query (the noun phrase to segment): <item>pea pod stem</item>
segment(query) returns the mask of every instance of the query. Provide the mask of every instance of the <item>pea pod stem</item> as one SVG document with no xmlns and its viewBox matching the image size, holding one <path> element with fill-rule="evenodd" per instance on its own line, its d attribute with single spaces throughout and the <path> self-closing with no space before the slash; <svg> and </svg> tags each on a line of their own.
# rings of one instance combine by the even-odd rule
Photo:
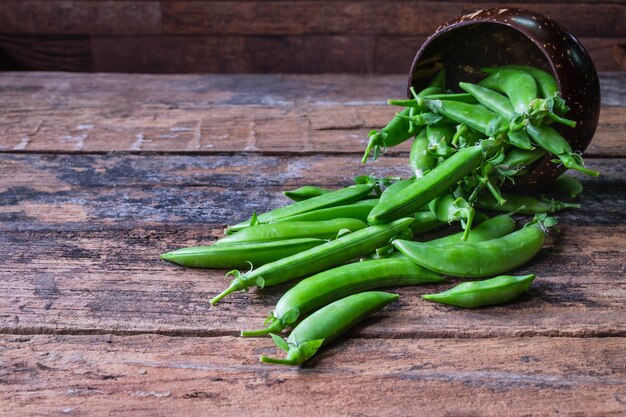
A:
<svg viewBox="0 0 626 417">
<path fill-rule="evenodd" d="M 318 250 L 307 250 L 294 255 L 264 265 L 244 274 L 234 274 L 235 278 L 227 289 L 209 301 L 213 305 L 228 295 L 236 291 L 244 290 L 252 286 L 264 287 L 278 284 L 296 278 L 315 273 L 366 254 L 388 243 L 390 239 L 405 229 L 413 222 L 413 218 L 404 218 L 388 224 L 373 226 L 348 234 L 337 239 L 320 245 Z"/>
</svg>

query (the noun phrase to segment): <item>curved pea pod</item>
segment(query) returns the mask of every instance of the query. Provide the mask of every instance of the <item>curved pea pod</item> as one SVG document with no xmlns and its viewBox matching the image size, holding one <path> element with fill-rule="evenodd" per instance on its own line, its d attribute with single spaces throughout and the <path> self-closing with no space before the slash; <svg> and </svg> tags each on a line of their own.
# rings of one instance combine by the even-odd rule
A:
<svg viewBox="0 0 626 417">
<path fill-rule="evenodd" d="M 552 213 L 569 208 L 580 208 L 582 205 L 575 203 L 568 203 L 545 198 L 541 200 L 528 196 L 506 193 L 502 193 L 502 197 L 506 200 L 504 204 L 500 204 L 489 194 L 481 194 L 474 203 L 476 207 L 499 212 L 514 212 L 520 214 L 531 214 Z"/>
<path fill-rule="evenodd" d="M 396 182 L 392 184 L 384 190 L 380 197 L 379 202 L 385 202 L 394 195 L 400 193 L 405 189 L 415 182 L 415 178 L 411 177 L 411 178 L 404 179 Z"/>
<path fill-rule="evenodd" d="M 340 230 L 346 229 L 352 231 L 358 231 L 368 226 L 361 220 L 349 218 L 338 218 L 336 219 L 321 221 L 300 221 L 277 223 L 262 224 L 254 227 L 250 227 L 226 236 L 215 243 L 217 245 L 250 242 L 259 242 L 301 238 L 335 239 Z"/>
<path fill-rule="evenodd" d="M 544 156 L 546 151 L 541 148 L 536 148 L 532 150 L 512 149 L 507 152 L 502 162 L 496 165 L 497 170 L 507 175 L 517 176 L 526 174 L 530 165 Z"/>
<path fill-rule="evenodd" d="M 319 246 L 267 264 L 244 274 L 231 270 L 231 274 L 235 276 L 229 287 L 210 301 L 213 305 L 232 292 L 244 290 L 252 286 L 262 287 L 275 285 L 292 279 L 316 273 L 367 254 L 382 246 L 386 245 L 394 236 L 406 229 L 413 222 L 413 218 L 404 218 L 385 225 L 372 226 L 343 236 L 335 240 L 327 242 Z"/>
<path fill-rule="evenodd" d="M 480 104 L 470 104 L 459 102 L 444 100 L 432 100 L 421 98 L 417 101 L 423 103 L 434 112 L 437 112 L 454 121 L 465 125 L 487 136 L 493 136 L 495 132 L 508 130 L 508 120 L 493 112 Z"/>
<path fill-rule="evenodd" d="M 541 223 L 535 223 L 517 231 L 496 239 L 474 243 L 440 244 L 422 243 L 403 240 L 394 240 L 392 243 L 397 249 L 419 265 L 436 272 L 446 275 L 461 277 L 482 277 L 500 274 L 511 270 L 522 265 L 534 257 L 543 246 L 546 236 L 545 226 Z"/>
<path fill-rule="evenodd" d="M 445 83 L 446 73 L 445 69 L 442 69 L 438 71 L 438 73 L 433 78 L 430 83 L 428 87 L 435 88 L 439 88 L 440 90 L 444 90 L 445 88 Z"/>
<path fill-rule="evenodd" d="M 471 147 L 463 148 L 447 159 L 421 178 L 405 188 L 399 193 L 394 194 L 374 207 L 368 217 L 369 223 L 374 224 L 386 223 L 402 217 L 411 215 L 448 189 L 480 165 L 483 159 L 483 149 L 481 145 L 476 145 Z"/>
<path fill-rule="evenodd" d="M 582 157 L 573 151 L 570 145 L 564 137 L 556 130 L 549 126 L 538 126 L 529 122 L 526 126 L 526 130 L 536 144 L 551 154 L 559 158 L 559 161 L 552 161 L 561 163 L 567 168 L 579 171 L 591 176 L 598 176 L 599 172 L 588 169 L 584 167 Z"/>
<path fill-rule="evenodd" d="M 320 347 L 329 343 L 340 335 L 372 314 L 398 299 L 400 295 L 383 292 L 373 291 L 351 295 L 334 302 L 320 309 L 306 318 L 295 327 L 286 340 L 272 333 L 272 338 L 278 347 L 288 353 L 285 359 L 272 358 L 265 356 L 260 356 L 260 362 L 296 366 L 300 365 L 309 359 L 318 351 Z"/>
<path fill-rule="evenodd" d="M 360 184 L 346 187 L 317 197 L 313 197 L 302 201 L 261 214 L 257 216 L 258 222 L 263 223 L 268 223 L 279 219 L 319 209 L 346 204 L 357 201 L 371 192 L 375 186 L 374 184 Z M 232 233 L 253 225 L 251 219 L 229 227 L 227 232 Z"/>
<path fill-rule="evenodd" d="M 426 211 L 419 211 L 415 212 L 413 216 L 414 220 L 409 227 L 411 231 L 414 236 L 433 230 L 446 224 L 448 224 L 439 220 L 435 214 L 434 214 L 430 210 Z"/>
<path fill-rule="evenodd" d="M 474 228 L 473 228 L 471 233 L 467 236 L 465 243 L 475 243 L 498 238 L 513 232 L 515 229 L 515 221 L 508 215 L 502 215 L 487 219 Z M 461 232 L 428 241 L 429 244 L 444 244 L 461 243 L 464 232 Z"/>
<path fill-rule="evenodd" d="M 549 186 L 557 191 L 567 194 L 573 198 L 578 197 L 583 191 L 583 186 L 577 179 L 566 174 L 563 174 L 553 181 Z"/>
<path fill-rule="evenodd" d="M 445 304 L 467 308 L 474 308 L 483 306 L 507 303 L 513 300 L 528 289 L 535 278 L 534 274 L 522 276 L 499 276 L 488 280 L 462 283 L 446 291 L 434 294 L 428 294 L 422 295 L 423 299 L 434 301 Z"/>
<path fill-rule="evenodd" d="M 305 279 L 285 293 L 277 303 L 275 308 L 266 321 L 267 327 L 263 329 L 250 331 L 243 331 L 242 336 L 247 337 L 265 335 L 271 333 L 279 333 L 284 329 L 292 326 L 297 320 L 318 309 L 330 303 L 355 293 L 381 288 L 415 285 L 443 281 L 441 276 L 422 267 L 407 259 L 393 258 L 371 260 L 348 264 L 325 271 Z"/>
<path fill-rule="evenodd" d="M 460 82 L 458 86 L 473 96 L 479 103 L 505 117 L 510 120 L 515 116 L 515 112 L 510 100 L 505 96 L 491 89 L 475 84 L 464 82 Z"/>
<path fill-rule="evenodd" d="M 357 219 L 366 222 L 367 218 L 373 207 L 377 205 L 380 199 L 365 199 L 351 204 L 331 207 L 307 212 L 287 217 L 277 219 L 267 224 L 272 224 L 288 222 L 313 221 L 318 221 L 331 220 L 339 218 L 346 218 Z"/>
<path fill-rule="evenodd" d="M 429 142 L 426 129 L 422 129 L 417 135 L 412 144 L 409 159 L 409 167 L 418 179 L 436 166 L 437 161 L 436 157 L 432 155 L 428 152 Z"/>
<path fill-rule="evenodd" d="M 507 66 L 482 68 L 481 71 L 491 74 L 502 69 L 508 69 L 521 70 L 530 74 L 536 81 L 540 93 L 543 98 L 548 98 L 559 94 L 559 89 L 555 78 L 547 72 L 533 67 L 517 65 L 505 65 Z"/>
<path fill-rule="evenodd" d="M 524 70 L 506 69 L 498 69 L 480 82 L 478 85 L 501 92 L 508 96 L 513 106 L 514 111 L 521 114 L 529 112 L 530 103 L 539 97 L 538 93 L 537 84 L 534 78 Z"/>
<path fill-rule="evenodd" d="M 183 266 L 199 268 L 214 268 L 218 269 L 235 268 L 245 268 L 250 263 L 256 267 L 281 259 L 326 243 L 324 239 L 303 238 L 268 242 L 260 242 L 190 247 L 162 254 L 161 258 Z"/>
<path fill-rule="evenodd" d="M 335 190 L 325 189 L 320 187 L 307 185 L 308 186 L 303 186 L 296 189 L 292 190 L 283 191 L 283 194 L 290 199 L 296 202 L 302 201 L 310 198 L 315 197 L 333 192 Z"/>
</svg>

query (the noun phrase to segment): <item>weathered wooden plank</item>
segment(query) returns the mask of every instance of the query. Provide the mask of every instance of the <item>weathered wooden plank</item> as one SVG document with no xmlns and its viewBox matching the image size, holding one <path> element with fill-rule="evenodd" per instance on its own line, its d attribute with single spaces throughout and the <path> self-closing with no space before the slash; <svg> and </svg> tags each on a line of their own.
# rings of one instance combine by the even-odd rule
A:
<svg viewBox="0 0 626 417">
<path fill-rule="evenodd" d="M 92 152 L 133 151 L 207 153 L 233 152 L 296 153 L 360 153 L 364 148 L 368 131 L 383 126 L 398 109 L 384 104 L 386 98 L 403 96 L 404 77 L 396 76 L 258 76 L 175 76 L 52 74 L 45 75 L 11 73 L 0 76 L 0 86 L 5 98 L 0 105 L 0 150 L 12 152 Z M 606 74 L 602 79 L 604 107 L 596 136 L 587 153 L 591 156 L 626 156 L 626 110 L 625 73 Z M 407 152 L 408 145 L 391 151 Z"/>
<path fill-rule="evenodd" d="M 153 155 L 147 156 L 2 154 L 0 168 L 0 230 L 78 230 L 122 229 L 168 225 L 186 228 L 204 225 L 215 227 L 244 220 L 254 211 L 261 212 L 286 204 L 288 200 L 280 194 L 280 190 L 307 184 L 335 187 L 351 184 L 353 176 L 374 173 L 379 176 L 410 176 L 405 158 L 385 157 L 374 163 L 362 166 L 355 157 L 339 156 L 317 156 L 301 157 L 219 156 Z M 596 179 L 581 177 L 587 188 L 582 200 L 583 209 L 566 213 L 565 218 L 583 225 L 624 225 L 624 170 L 626 166 L 623 159 L 589 159 L 588 164 L 604 174 Z"/>
<path fill-rule="evenodd" d="M 159 1 L 116 1 L 112 2 L 92 1 L 42 0 L 8 0 L 0 2 L 0 33 L 61 34 L 96 34 L 100 33 L 115 34 L 155 34 L 161 32 L 161 9 Z"/>
<path fill-rule="evenodd" d="M 148 73 L 305 73 L 309 74 L 330 73 L 373 73 L 374 41 L 373 36 L 331 35 L 280 36 L 185 36 L 175 35 L 171 36 L 140 36 L 92 37 L 93 70 L 97 72 Z"/>
<path fill-rule="evenodd" d="M 92 70 L 90 38 L 85 35 L 0 35 L 0 51 L 2 51 L 2 62 L 0 66 L 1 70 L 34 70 L 87 72 Z"/>
<path fill-rule="evenodd" d="M 376 34 L 429 35 L 440 25 L 460 14 L 469 13 L 486 6 L 482 3 L 421 2 L 417 7 L 413 2 L 389 1 L 381 3 L 348 1 L 340 2 L 273 2 L 237 1 L 209 2 L 177 1 L 162 3 L 163 32 L 170 34 L 241 34 L 245 35 L 268 34 L 274 35 L 321 34 Z M 554 19 L 577 36 L 626 36 L 626 31 L 621 24 L 626 18 L 626 10 L 618 4 L 577 4 L 575 8 L 565 3 L 546 2 L 542 3 L 507 3 L 507 7 L 521 7 L 544 14 Z"/>
<path fill-rule="evenodd" d="M 277 300 L 292 284 L 287 284 L 245 294 L 234 294 L 216 307 L 209 308 L 208 300 L 227 285 L 223 272 L 188 269 L 160 261 L 157 254 L 180 247 L 208 243 L 222 232 L 216 229 L 202 228 L 177 230 L 169 226 L 122 231 L 82 232 L 4 232 L 0 240 L 0 254 L 4 260 L 0 278 L 0 333 L 33 334 L 67 333 L 74 334 L 124 334 L 157 333 L 172 335 L 237 335 L 241 329 L 259 327 Z M 449 288 L 457 279 L 438 285 L 393 289 L 401 295 L 401 300 L 376 317 L 383 317 L 357 333 L 365 337 L 488 337 L 544 335 L 581 337 L 626 335 L 625 226 L 579 226 L 562 220 L 562 234 L 553 236 L 537 258 L 515 273 L 535 273 L 539 276 L 531 291 L 514 304 L 475 310 L 463 310 L 420 300 L 420 294 Z"/>
<path fill-rule="evenodd" d="M 623 338 L 581 339 L 557 338 L 534 338 L 461 340 L 456 339 L 384 340 L 340 340 L 313 360 L 310 366 L 299 369 L 259 364 L 256 356 L 275 352 L 269 339 L 243 340 L 231 337 L 211 338 L 173 338 L 151 335 L 130 337 L 100 336 L 3 336 L 0 340 L 4 362 L 0 392 L 4 413 L 54 416 L 71 414 L 144 415 L 206 415 L 207 411 L 222 416 L 256 415 L 260 416 L 293 415 L 327 416 L 388 415 L 540 416 L 551 414 L 578 416 L 620 416 L 625 412 L 626 376 L 624 369 L 625 343 Z"/>
</svg>

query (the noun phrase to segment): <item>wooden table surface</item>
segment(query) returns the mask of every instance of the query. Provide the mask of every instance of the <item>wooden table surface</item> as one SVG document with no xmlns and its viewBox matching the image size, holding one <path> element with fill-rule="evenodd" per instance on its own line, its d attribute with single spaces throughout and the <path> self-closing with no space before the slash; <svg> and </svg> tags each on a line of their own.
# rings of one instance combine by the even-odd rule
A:
<svg viewBox="0 0 626 417">
<path fill-rule="evenodd" d="M 177 75 L 171 76 L 43 73 L 4 73 L 0 75 L 0 247 L 4 266 L 0 270 L 0 415 L 232 416 L 247 415 L 345 415 L 506 416 L 511 415 L 626 416 L 626 73 L 602 73 L 603 109 L 597 134 L 587 153 L 588 165 L 603 172 L 599 179 L 583 178 L 582 209 L 560 215 L 560 234 L 554 234 L 537 258 L 518 272 L 534 271 L 538 277 L 530 293 L 511 305 L 467 311 L 422 301 L 418 295 L 450 285 L 398 289 L 402 298 L 299 369 L 259 364 L 258 354 L 276 352 L 270 338 L 240 339 L 241 328 L 257 327 L 287 286 L 233 295 L 215 309 L 207 301 L 227 284 L 222 272 L 186 269 L 158 260 L 158 254 L 179 247 L 208 243 L 221 235 L 224 225 L 287 203 L 280 190 L 307 184 L 333 187 L 349 184 L 354 174 L 407 175 L 405 146 L 364 167 L 357 163 L 368 131 L 384 124 L 395 110 L 385 105 L 386 98 L 403 96 L 404 76 Z"/>
</svg>

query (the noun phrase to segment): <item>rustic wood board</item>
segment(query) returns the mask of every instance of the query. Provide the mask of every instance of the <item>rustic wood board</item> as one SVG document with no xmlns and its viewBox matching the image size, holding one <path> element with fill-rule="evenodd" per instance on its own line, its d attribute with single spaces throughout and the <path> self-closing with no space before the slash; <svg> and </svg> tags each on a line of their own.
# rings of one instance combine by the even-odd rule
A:
<svg viewBox="0 0 626 417">
<path fill-rule="evenodd" d="M 276 353 L 269 339 L 242 340 L 235 337 L 189 338 L 148 335 L 123 337 L 103 335 L 99 336 L 4 336 L 0 338 L 4 365 L 0 371 L 0 397 L 3 415 L 106 415 L 117 416 L 140 415 L 163 416 L 215 415 L 226 416 L 257 415 L 365 416 L 384 415 L 513 416 L 517 415 L 622 416 L 626 400 L 626 376 L 623 338 L 548 338 L 544 337 L 483 339 L 361 339 L 341 340 L 313 360 L 310 366 L 302 369 L 264 366 L 257 361 L 258 355 Z"/>
<path fill-rule="evenodd" d="M 385 104 L 385 99 L 404 96 L 406 76 L 356 76 L 336 75 L 314 76 L 282 75 L 208 76 L 202 75 L 176 76 L 100 74 L 47 74 L 42 76 L 20 73 L 3 74 L 0 81 L 4 99 L 0 105 L 0 152 L 157 152 L 200 153 L 246 152 L 283 154 L 338 153 L 358 154 L 365 147 L 367 132 L 385 124 L 398 109 Z M 626 91 L 626 73 L 606 73 L 601 78 L 603 107 L 597 134 L 587 152 L 589 156 L 626 156 L 626 103 L 622 102 Z M 389 152 L 408 152 L 408 144 Z M 94 81 L 100 87 L 93 91 Z"/>
<path fill-rule="evenodd" d="M 350 184 L 356 174 L 407 175 L 405 147 L 363 167 L 357 160 L 368 130 L 385 122 L 391 113 L 383 98 L 399 95 L 404 87 L 404 76 L 153 76 L 9 73 L 0 75 L 0 127 L 0 253 L 5 261 L 0 271 L 0 415 L 223 415 L 447 415 L 460 416 L 545 415 L 618 416 L 626 413 L 626 221 L 626 153 L 624 135 L 626 77 L 622 73 L 602 74 L 604 108 L 597 136 L 588 152 L 588 165 L 603 172 L 600 178 L 579 177 L 585 186 L 581 209 L 560 214 L 560 233 L 553 233 L 539 256 L 517 272 L 537 272 L 538 280 L 529 293 L 510 305 L 469 311 L 422 301 L 420 294 L 446 288 L 452 283 L 397 289 L 402 299 L 363 323 L 301 370 L 260 365 L 257 356 L 276 352 L 270 340 L 236 338 L 241 328 L 258 327 L 287 285 L 232 296 L 213 309 L 207 300 L 227 285 L 222 272 L 187 269 L 158 260 L 158 254 L 178 247 L 208 243 L 221 236 L 224 225 L 287 203 L 280 190 L 307 184 L 335 187 Z"/>
</svg>

